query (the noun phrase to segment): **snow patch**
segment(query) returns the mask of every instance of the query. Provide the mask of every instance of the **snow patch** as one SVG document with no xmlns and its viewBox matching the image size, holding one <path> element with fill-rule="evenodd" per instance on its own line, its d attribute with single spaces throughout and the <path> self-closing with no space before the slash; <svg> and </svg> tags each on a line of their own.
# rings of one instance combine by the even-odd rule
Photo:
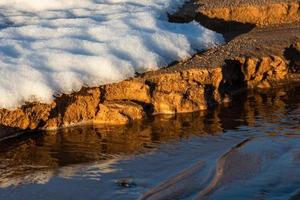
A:
<svg viewBox="0 0 300 200">
<path fill-rule="evenodd" d="M 223 42 L 223 36 L 207 29 L 195 22 L 183 24 L 168 23 L 167 12 L 172 12 L 183 4 L 185 0 L 47 0 L 40 1 L 34 0 L 0 0 L 0 9 L 0 107 L 10 109 L 18 107 L 26 102 L 37 101 L 47 103 L 51 101 L 54 95 L 76 91 L 80 90 L 82 86 L 97 86 L 120 81 L 134 76 L 136 72 L 144 72 L 157 69 L 165 66 L 171 62 L 189 57 L 197 51 L 210 48 Z"/>
</svg>

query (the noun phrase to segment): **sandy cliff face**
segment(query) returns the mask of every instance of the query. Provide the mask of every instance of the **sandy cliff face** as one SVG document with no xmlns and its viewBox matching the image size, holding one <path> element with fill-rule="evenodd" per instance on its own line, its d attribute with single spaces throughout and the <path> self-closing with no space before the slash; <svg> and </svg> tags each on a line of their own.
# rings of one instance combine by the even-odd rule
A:
<svg viewBox="0 0 300 200">
<path fill-rule="evenodd" d="M 201 23 L 210 26 L 222 26 L 222 22 L 235 22 L 253 24 L 257 26 L 267 26 L 277 24 L 299 22 L 300 18 L 299 14 L 300 10 L 300 2 L 295 0 L 231 0 L 233 1 L 225 0 L 216 0 L 212 1 L 206 0 L 193 0 L 188 3 L 179 11 L 172 16 L 178 20 L 190 20 L 194 19 L 201 20 Z M 212 19 L 218 22 L 218 23 L 211 24 Z"/>
<path fill-rule="evenodd" d="M 93 88 L 82 88 L 79 92 L 58 97 L 50 104 L 31 103 L 13 111 L 4 109 L 0 109 L 0 123 L 3 127 L 3 134 L 9 135 L 5 128 L 14 128 L 18 130 L 37 129 L 53 129 L 75 125 L 99 123 L 112 124 L 126 124 L 133 120 L 141 119 L 149 115 L 159 113 L 175 113 L 192 112 L 206 109 L 211 105 L 230 101 L 232 92 L 246 88 L 257 88 L 264 89 L 273 87 L 283 83 L 288 83 L 292 81 L 299 81 L 300 55 L 300 17 L 298 1 L 266 1 L 264 5 L 246 4 L 239 4 L 225 5 L 226 1 L 222 4 L 211 5 L 205 1 L 198 0 L 187 5 L 169 19 L 181 21 L 195 19 L 208 26 L 223 32 L 229 42 L 225 45 L 194 56 L 190 59 L 173 65 L 168 68 L 154 72 L 150 72 L 122 82 Z M 223 27 L 232 26 L 233 21 L 236 27 L 232 32 Z M 245 24 L 250 24 L 246 30 Z M 280 26 L 273 26 L 279 22 Z"/>
</svg>

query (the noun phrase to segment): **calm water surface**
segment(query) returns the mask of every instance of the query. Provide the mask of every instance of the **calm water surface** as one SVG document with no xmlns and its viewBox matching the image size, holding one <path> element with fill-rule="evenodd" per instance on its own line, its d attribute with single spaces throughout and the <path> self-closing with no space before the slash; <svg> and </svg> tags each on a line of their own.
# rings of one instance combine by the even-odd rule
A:
<svg viewBox="0 0 300 200">
<path fill-rule="evenodd" d="M 225 200 L 240 199 L 251 200 L 255 199 L 262 200 L 293 200 L 300 199 L 300 87 L 281 89 L 275 92 L 250 93 L 237 98 L 229 104 L 217 107 L 208 112 L 195 113 L 172 116 L 157 116 L 143 122 L 139 122 L 123 127 L 112 127 L 98 126 L 80 127 L 52 132 L 41 132 L 29 134 L 13 139 L 2 141 L 0 145 L 0 199 L 7 200 L 14 199 L 56 199 L 98 199 L 196 199 Z"/>
</svg>

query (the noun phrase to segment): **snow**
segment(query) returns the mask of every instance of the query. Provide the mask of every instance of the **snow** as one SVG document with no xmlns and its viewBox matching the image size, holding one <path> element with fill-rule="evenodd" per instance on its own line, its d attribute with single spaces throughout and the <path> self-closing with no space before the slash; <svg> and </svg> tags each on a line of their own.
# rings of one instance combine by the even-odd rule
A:
<svg viewBox="0 0 300 200">
<path fill-rule="evenodd" d="M 188 58 L 197 51 L 207 49 L 223 42 L 223 36 L 203 27 L 195 22 L 184 24 L 177 24 L 168 22 L 167 13 L 172 12 L 183 4 L 185 0 L 45 0 L 41 1 L 35 0 L 0 0 L 0 9 L 0 107 L 10 109 L 18 107 L 27 102 L 36 101 L 48 103 L 57 95 L 80 90 L 82 86 L 97 86 L 120 81 L 134 76 L 136 72 L 144 72 L 158 69 L 165 66 L 174 61 Z"/>
</svg>

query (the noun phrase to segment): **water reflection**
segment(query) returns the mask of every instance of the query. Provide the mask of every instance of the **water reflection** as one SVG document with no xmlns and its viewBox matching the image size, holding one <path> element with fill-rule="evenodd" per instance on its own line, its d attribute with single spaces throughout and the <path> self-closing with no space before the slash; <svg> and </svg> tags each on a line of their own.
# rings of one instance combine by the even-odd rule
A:
<svg viewBox="0 0 300 200">
<path fill-rule="evenodd" d="M 233 153 L 224 165 L 224 173 L 210 191 L 203 196 L 208 199 L 211 193 L 220 199 L 224 193 L 216 192 L 220 188 L 230 185 L 236 187 L 236 181 L 245 182 L 261 172 L 263 168 L 273 162 L 278 161 L 275 149 L 280 149 L 279 154 L 285 151 L 289 153 L 290 162 L 278 159 L 289 166 L 300 164 L 300 149 L 284 149 L 300 145 L 299 139 L 295 140 L 290 147 L 286 147 L 283 143 L 273 142 L 272 137 L 284 135 L 286 144 L 300 132 L 300 112 L 299 108 L 300 98 L 300 87 L 293 87 L 278 90 L 274 92 L 249 93 L 235 98 L 230 104 L 215 107 L 211 111 L 176 115 L 161 115 L 125 126 L 98 126 L 78 127 L 51 132 L 38 132 L 24 135 L 17 138 L 2 141 L 0 147 L 0 188 L 0 198 L 13 199 L 29 192 L 27 186 L 36 188 L 35 185 L 43 185 L 49 189 L 44 192 L 52 189 L 54 183 L 59 178 L 61 187 L 68 189 L 76 187 L 66 180 L 84 180 L 83 185 L 89 188 L 89 192 L 82 194 L 89 195 L 97 190 L 95 185 L 99 184 L 106 189 L 106 193 L 102 191 L 101 198 L 131 199 L 151 191 L 155 191 L 163 185 L 173 185 L 168 178 L 187 170 L 185 174 L 193 174 L 193 187 L 181 194 L 185 197 L 192 196 L 199 197 L 199 193 L 209 186 L 209 179 L 214 170 L 217 160 L 233 146 L 246 139 L 254 137 L 263 138 L 251 143 L 251 151 L 246 149 Z M 119 178 L 135 176 L 134 190 L 115 188 L 113 182 Z M 153 199 L 165 198 L 166 191 L 159 190 L 160 194 Z M 195 163 L 196 169 L 193 173 L 189 171 L 191 163 Z M 130 186 L 130 183 L 124 182 L 118 185 Z M 229 199 L 234 191 L 230 189 L 231 193 L 226 193 Z M 18 193 L 10 194 L 11 190 L 18 191 Z M 96 184 L 87 180 L 102 182 Z M 58 193 L 52 197 L 60 197 Z M 152 199 L 151 195 L 144 199 Z M 258 181 L 261 185 L 266 182 Z M 261 146 L 267 148 L 262 150 Z"/>
</svg>

